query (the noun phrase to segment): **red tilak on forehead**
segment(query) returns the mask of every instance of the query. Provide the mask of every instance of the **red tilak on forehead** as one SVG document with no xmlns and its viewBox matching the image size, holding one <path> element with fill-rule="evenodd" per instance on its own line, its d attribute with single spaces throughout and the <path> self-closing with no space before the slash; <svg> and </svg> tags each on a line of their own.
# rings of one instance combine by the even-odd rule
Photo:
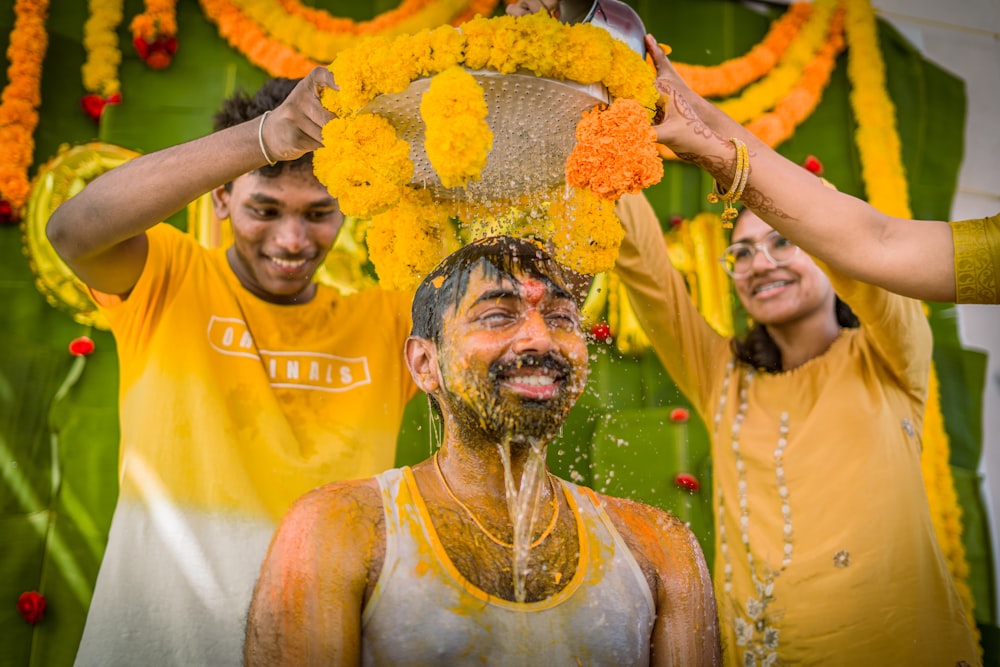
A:
<svg viewBox="0 0 1000 667">
<path fill-rule="evenodd" d="M 533 305 L 537 305 L 545 294 L 547 289 L 544 283 L 535 279 L 527 278 L 522 281 L 521 284 L 524 299 L 529 303 Z"/>
</svg>

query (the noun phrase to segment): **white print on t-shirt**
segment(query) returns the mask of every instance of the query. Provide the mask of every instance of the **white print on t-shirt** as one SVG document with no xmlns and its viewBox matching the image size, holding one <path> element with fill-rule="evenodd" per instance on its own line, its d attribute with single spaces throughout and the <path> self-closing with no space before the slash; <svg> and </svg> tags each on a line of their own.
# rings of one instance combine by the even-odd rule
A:
<svg viewBox="0 0 1000 667">
<path fill-rule="evenodd" d="M 270 381 L 270 386 L 277 388 L 295 388 L 333 392 L 341 392 L 372 383 L 367 357 L 344 357 L 318 352 L 256 350 L 252 336 L 245 322 L 241 319 L 211 316 L 207 333 L 211 347 L 224 355 L 242 357 L 262 362 Z"/>
</svg>

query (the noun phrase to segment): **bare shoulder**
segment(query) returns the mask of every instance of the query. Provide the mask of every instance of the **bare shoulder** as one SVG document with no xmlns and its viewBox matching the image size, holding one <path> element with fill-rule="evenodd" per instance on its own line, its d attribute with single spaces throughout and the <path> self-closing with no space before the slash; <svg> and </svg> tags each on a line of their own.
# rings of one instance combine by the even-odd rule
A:
<svg viewBox="0 0 1000 667">
<path fill-rule="evenodd" d="M 368 551 L 383 533 L 384 514 L 382 508 L 381 493 L 375 478 L 332 483 L 319 487 L 298 498 L 291 506 L 282 519 L 274 540 L 275 545 L 282 543 L 300 553 L 302 557 L 317 556 L 334 546 L 338 554 L 359 550 Z"/>
<path fill-rule="evenodd" d="M 668 572 L 680 572 L 700 569 L 704 564 L 704 556 L 696 537 L 686 524 L 670 513 L 647 504 L 628 499 L 597 494 L 614 525 L 643 567 L 650 566 L 662 575 Z"/>
</svg>

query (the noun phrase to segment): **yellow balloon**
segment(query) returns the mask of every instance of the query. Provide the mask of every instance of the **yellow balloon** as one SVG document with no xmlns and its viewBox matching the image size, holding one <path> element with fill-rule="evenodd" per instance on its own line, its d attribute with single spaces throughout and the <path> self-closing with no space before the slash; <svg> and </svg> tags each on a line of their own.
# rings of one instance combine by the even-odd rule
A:
<svg viewBox="0 0 1000 667">
<path fill-rule="evenodd" d="M 67 312 L 79 323 L 105 330 L 109 328 L 106 320 L 93 301 L 87 288 L 60 258 L 47 238 L 45 227 L 51 215 L 59 205 L 79 192 L 93 179 L 135 157 L 139 153 L 111 144 L 94 142 L 72 147 L 64 144 L 55 156 L 39 169 L 33 182 L 22 223 L 24 250 L 35 276 L 38 289 L 50 304 Z"/>
</svg>

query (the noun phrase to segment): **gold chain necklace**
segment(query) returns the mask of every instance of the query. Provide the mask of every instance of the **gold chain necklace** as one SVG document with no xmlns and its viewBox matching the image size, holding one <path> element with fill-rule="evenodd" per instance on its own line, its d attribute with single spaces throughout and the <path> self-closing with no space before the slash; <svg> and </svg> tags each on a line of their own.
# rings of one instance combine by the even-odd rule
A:
<svg viewBox="0 0 1000 667">
<path fill-rule="evenodd" d="M 464 510 L 474 523 L 486 536 L 491 541 L 504 548 L 512 549 L 514 545 L 498 538 L 486 528 L 468 506 L 456 497 L 445 477 L 439 463 L 439 450 L 433 455 L 434 466 L 438 476 L 448 496 Z M 529 549 L 536 547 L 544 541 L 553 531 L 556 525 L 559 513 L 559 502 L 550 475 L 546 472 L 546 477 L 552 498 L 554 508 L 550 522 L 540 536 L 529 545 Z"/>
</svg>

